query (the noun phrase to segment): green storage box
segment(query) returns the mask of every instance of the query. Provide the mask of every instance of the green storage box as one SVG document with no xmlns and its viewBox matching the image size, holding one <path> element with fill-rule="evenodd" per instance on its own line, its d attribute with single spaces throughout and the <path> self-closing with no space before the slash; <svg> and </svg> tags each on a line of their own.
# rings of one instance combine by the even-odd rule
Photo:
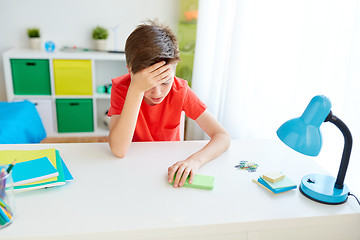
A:
<svg viewBox="0 0 360 240">
<path fill-rule="evenodd" d="M 75 60 L 57 59 L 53 59 L 54 67 L 54 79 L 55 95 L 92 95 L 92 79 L 91 60 Z"/>
<path fill-rule="evenodd" d="M 14 95 L 51 95 L 50 75 L 49 64 L 49 60 L 41 59 L 10 59 L 12 72 Z"/>
<path fill-rule="evenodd" d="M 94 132 L 93 115 L 93 106 L 92 99 L 56 99 L 56 108 L 58 131 L 59 133 L 72 132 Z"/>
</svg>

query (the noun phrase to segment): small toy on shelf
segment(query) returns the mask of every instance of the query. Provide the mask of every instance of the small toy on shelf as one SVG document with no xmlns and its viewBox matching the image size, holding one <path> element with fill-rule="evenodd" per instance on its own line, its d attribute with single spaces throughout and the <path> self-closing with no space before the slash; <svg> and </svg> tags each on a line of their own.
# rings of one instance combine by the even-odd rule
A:
<svg viewBox="0 0 360 240">
<path fill-rule="evenodd" d="M 105 113 L 105 116 L 104 114 L 102 121 L 103 119 L 103 123 L 105 126 L 106 127 L 109 129 L 110 123 L 110 117 L 108 117 L 107 113 L 108 115 L 108 109 Z"/>
<path fill-rule="evenodd" d="M 106 93 L 110 94 L 111 92 L 112 84 L 108 84 L 106 85 L 98 86 L 97 88 L 97 92 L 100 93 Z"/>
</svg>

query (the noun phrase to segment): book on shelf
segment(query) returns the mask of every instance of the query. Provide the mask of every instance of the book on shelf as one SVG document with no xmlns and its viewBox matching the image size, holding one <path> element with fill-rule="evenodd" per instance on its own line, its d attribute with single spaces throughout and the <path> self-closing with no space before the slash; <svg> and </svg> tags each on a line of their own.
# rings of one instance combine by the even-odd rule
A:
<svg viewBox="0 0 360 240">
<path fill-rule="evenodd" d="M 285 175 L 283 179 L 278 181 L 274 183 L 269 181 L 265 179 L 261 176 L 259 176 L 258 179 L 253 179 L 253 183 L 254 182 L 275 194 L 277 194 L 289 191 L 296 188 L 298 186 L 288 177 L 286 176 Z"/>
</svg>

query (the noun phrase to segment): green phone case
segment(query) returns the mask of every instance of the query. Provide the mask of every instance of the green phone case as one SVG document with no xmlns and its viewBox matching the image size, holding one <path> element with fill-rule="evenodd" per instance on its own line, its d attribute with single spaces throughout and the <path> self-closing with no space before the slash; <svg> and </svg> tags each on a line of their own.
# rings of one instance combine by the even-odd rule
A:
<svg viewBox="0 0 360 240">
<path fill-rule="evenodd" d="M 213 176 L 203 175 L 196 174 L 194 179 L 192 183 L 190 184 L 188 181 L 190 177 L 189 176 L 183 186 L 184 187 L 194 188 L 201 189 L 212 190 L 214 187 L 214 178 Z M 173 185 L 174 181 L 171 183 L 171 185 Z M 175 181 L 176 174 L 174 177 L 174 179 Z"/>
</svg>

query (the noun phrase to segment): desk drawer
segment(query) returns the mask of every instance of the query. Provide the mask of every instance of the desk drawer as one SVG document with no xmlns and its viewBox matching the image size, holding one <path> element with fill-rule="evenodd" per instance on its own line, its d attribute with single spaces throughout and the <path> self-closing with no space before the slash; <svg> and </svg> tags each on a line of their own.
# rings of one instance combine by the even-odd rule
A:
<svg viewBox="0 0 360 240">
<path fill-rule="evenodd" d="M 93 106 L 92 99 L 56 99 L 56 109 L 58 129 L 58 133 L 71 132 L 94 132 L 93 119 Z"/>
<path fill-rule="evenodd" d="M 49 60 L 39 59 L 10 59 L 11 67 L 13 82 L 13 89 L 15 95 L 51 95 L 50 76 L 49 64 Z"/>
</svg>

